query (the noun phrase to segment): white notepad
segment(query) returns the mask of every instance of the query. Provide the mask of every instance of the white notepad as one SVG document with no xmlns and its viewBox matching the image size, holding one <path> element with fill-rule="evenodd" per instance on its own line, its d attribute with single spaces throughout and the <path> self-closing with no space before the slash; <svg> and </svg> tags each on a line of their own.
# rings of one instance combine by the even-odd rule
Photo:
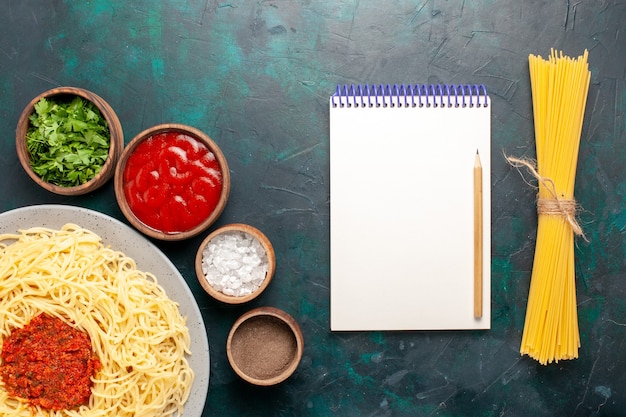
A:
<svg viewBox="0 0 626 417">
<path fill-rule="evenodd" d="M 447 86 L 405 85 L 399 86 L 340 86 L 330 100 L 330 224 L 331 230 L 330 324 L 333 331 L 366 330 L 413 330 L 490 329 L 490 207 L 490 122 L 491 102 L 483 86 Z M 483 171 L 483 252 L 482 318 L 474 317 L 474 193 L 473 170 L 477 150 L 480 155 Z"/>
</svg>

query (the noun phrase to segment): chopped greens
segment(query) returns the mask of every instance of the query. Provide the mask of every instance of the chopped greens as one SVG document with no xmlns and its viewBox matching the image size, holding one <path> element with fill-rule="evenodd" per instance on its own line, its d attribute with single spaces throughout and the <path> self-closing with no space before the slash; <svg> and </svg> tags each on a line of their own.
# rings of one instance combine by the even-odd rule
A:
<svg viewBox="0 0 626 417">
<path fill-rule="evenodd" d="M 34 171 L 46 182 L 61 186 L 69 187 L 81 185 L 92 179 L 101 169 L 107 158 L 110 145 L 110 135 L 107 122 L 98 109 L 93 103 L 77 96 L 69 101 L 55 101 L 51 99 L 42 98 L 34 105 L 35 111 L 30 117 L 30 126 L 26 136 L 27 146 L 30 156 L 30 163 Z"/>
</svg>

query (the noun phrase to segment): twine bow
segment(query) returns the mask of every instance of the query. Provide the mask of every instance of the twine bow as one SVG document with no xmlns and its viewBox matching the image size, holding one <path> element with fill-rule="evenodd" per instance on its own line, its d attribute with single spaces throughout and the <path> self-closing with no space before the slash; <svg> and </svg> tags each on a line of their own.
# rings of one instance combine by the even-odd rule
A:
<svg viewBox="0 0 626 417">
<path fill-rule="evenodd" d="M 510 165 L 516 168 L 525 167 L 546 189 L 553 198 L 538 198 L 537 203 L 537 213 L 540 214 L 562 216 L 571 227 L 576 236 L 580 236 L 586 241 L 588 241 L 581 227 L 576 218 L 576 214 L 578 209 L 578 205 L 574 199 L 565 199 L 559 198 L 554 181 L 550 178 L 541 176 L 537 170 L 535 161 L 527 158 L 522 159 L 504 155 L 505 158 Z"/>
</svg>

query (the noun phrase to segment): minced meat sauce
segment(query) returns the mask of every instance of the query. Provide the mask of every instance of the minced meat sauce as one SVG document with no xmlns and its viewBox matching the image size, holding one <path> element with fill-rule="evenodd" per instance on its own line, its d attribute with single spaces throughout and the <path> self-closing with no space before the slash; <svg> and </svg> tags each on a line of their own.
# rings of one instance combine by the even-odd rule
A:
<svg viewBox="0 0 626 417">
<path fill-rule="evenodd" d="M 57 317 L 42 313 L 34 318 L 25 326 L 15 330 L 4 340 L 1 353 L 0 374 L 6 390 L 10 396 L 20 398 L 32 405 L 51 410 L 71 409 L 88 402 L 93 384 L 91 379 L 100 367 L 100 363 L 93 353 L 90 339 L 87 334 L 67 324 Z"/>
</svg>

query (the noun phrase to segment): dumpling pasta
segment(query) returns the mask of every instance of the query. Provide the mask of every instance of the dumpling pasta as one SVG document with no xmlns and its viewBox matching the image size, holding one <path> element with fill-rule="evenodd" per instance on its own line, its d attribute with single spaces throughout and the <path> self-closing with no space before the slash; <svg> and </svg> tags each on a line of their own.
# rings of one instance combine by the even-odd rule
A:
<svg viewBox="0 0 626 417">
<path fill-rule="evenodd" d="M 88 334 L 94 354 L 101 364 L 92 378 L 91 396 L 85 404 L 69 409 L 54 410 L 31 404 L 28 400 L 10 395 L 4 382 L 0 380 L 0 416 L 93 417 L 98 416 L 135 417 L 182 416 L 184 404 L 189 396 L 194 376 L 186 356 L 190 354 L 190 337 L 185 318 L 181 316 L 177 303 L 170 299 L 153 274 L 138 270 L 133 259 L 104 245 L 99 236 L 76 225 L 68 224 L 58 230 L 43 228 L 32 228 L 13 234 L 0 234 L 0 350 L 11 333 L 26 326 L 32 319 L 44 313 Z"/>
</svg>

